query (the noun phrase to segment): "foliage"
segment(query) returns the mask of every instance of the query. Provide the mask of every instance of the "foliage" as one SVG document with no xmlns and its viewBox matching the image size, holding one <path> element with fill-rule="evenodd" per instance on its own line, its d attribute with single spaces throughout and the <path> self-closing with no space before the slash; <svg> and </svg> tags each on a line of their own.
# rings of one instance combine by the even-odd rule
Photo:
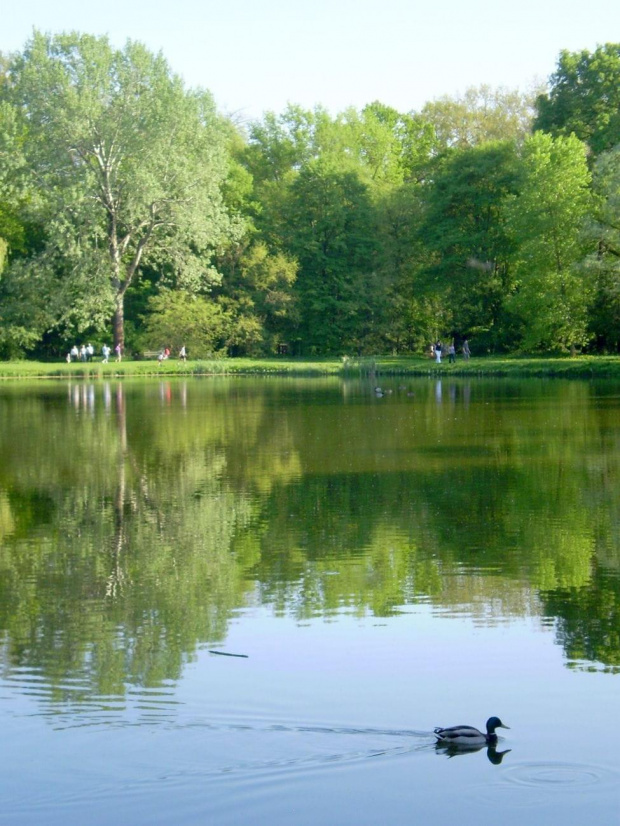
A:
<svg viewBox="0 0 620 826">
<path fill-rule="evenodd" d="M 272 253 L 263 241 L 256 241 L 247 247 L 231 248 L 226 259 L 220 262 L 220 266 L 225 275 L 224 282 L 220 291 L 220 302 L 230 314 L 233 320 L 232 331 L 228 339 L 229 351 L 235 355 L 250 355 L 271 354 L 277 352 L 278 346 L 287 342 L 298 320 L 297 304 L 293 290 L 298 268 L 296 260 L 280 251 Z"/>
<path fill-rule="evenodd" d="M 560 54 L 556 70 L 550 79 L 549 93 L 540 95 L 537 100 L 537 115 L 533 128 L 557 135 L 567 136 L 574 134 L 588 145 L 592 153 L 596 156 L 620 143 L 620 44 L 608 43 L 599 46 L 592 52 L 585 50 L 574 52 L 563 50 Z"/>
<path fill-rule="evenodd" d="M 37 198 L 31 205 L 34 215 L 45 221 L 47 236 L 45 253 L 30 260 L 30 271 L 61 276 L 62 292 L 53 309 L 58 324 L 102 326 L 114 314 L 116 341 L 123 341 L 123 310 L 125 293 L 144 265 L 170 266 L 180 287 L 194 290 L 214 279 L 208 262 L 211 251 L 231 233 L 232 227 L 222 201 L 220 186 L 227 173 L 226 141 L 211 98 L 206 92 L 187 92 L 161 55 L 153 55 L 139 44 L 129 42 L 122 51 L 112 49 L 107 39 L 69 33 L 52 37 L 35 32 L 22 54 L 13 59 L 7 96 L 27 126 L 23 148 L 30 187 L 36 188 Z"/>
<path fill-rule="evenodd" d="M 374 289 L 373 268 L 376 251 L 373 208 L 367 186 L 354 171 L 341 171 L 327 161 L 316 161 L 302 169 L 290 188 L 289 197 L 284 207 L 285 228 L 283 232 L 285 249 L 299 261 L 296 289 L 301 309 L 301 322 L 297 333 L 305 352 L 335 352 L 353 347 L 362 349 L 365 337 L 372 331 L 374 319 L 374 302 L 377 294 Z"/>
<path fill-rule="evenodd" d="M 432 185 L 425 190 L 425 213 L 419 228 L 420 241 L 434 255 L 417 280 L 424 294 L 440 300 L 448 327 L 444 327 L 443 334 L 451 333 L 466 337 L 485 335 L 490 343 L 495 342 L 503 301 L 510 288 L 510 259 L 512 252 L 512 242 L 506 226 L 504 202 L 515 191 L 517 180 L 515 149 L 511 142 L 485 143 L 469 150 L 453 150 L 437 163 Z"/>
<path fill-rule="evenodd" d="M 620 346 L 620 145 L 600 156 L 594 167 L 593 178 L 594 210 L 586 228 L 594 250 L 587 259 L 587 271 L 594 278 L 595 299 L 593 309 L 593 329 L 598 331 L 599 345 L 609 349 L 617 350 Z"/>
<path fill-rule="evenodd" d="M 20 184 L 20 172 L 24 162 L 22 151 L 23 133 L 18 123 L 15 111 L 7 102 L 0 99 L 0 276 L 9 260 L 10 252 L 24 252 L 25 230 L 20 214 L 25 195 Z"/>
<path fill-rule="evenodd" d="M 379 353 L 387 349 L 393 352 L 423 352 L 431 341 L 435 341 L 448 324 L 441 302 L 436 296 L 425 294 L 420 288 L 419 273 L 433 262 L 433 257 L 420 237 L 419 228 L 425 215 L 424 187 L 417 183 L 408 183 L 383 193 L 376 200 L 377 232 L 378 238 L 377 267 L 381 280 L 381 294 L 375 302 L 375 308 L 381 310 L 380 337 L 375 338 L 375 348 Z"/>
<path fill-rule="evenodd" d="M 487 142 L 510 141 L 520 145 L 530 132 L 534 114 L 534 93 L 524 94 L 519 91 L 481 85 L 483 86 L 468 88 L 464 95 L 455 97 L 445 96 L 425 104 L 421 111 L 421 116 L 432 125 L 440 147 L 446 148 L 465 149 L 474 147 Z"/>
<path fill-rule="evenodd" d="M 208 358 L 224 350 L 232 328 L 232 321 L 229 315 L 213 300 L 203 296 L 198 296 L 183 290 L 164 290 L 148 301 L 148 312 L 144 324 L 144 331 L 140 337 L 140 345 L 146 350 L 162 350 L 167 346 L 175 356 L 184 345 L 191 358 Z"/>
<path fill-rule="evenodd" d="M 243 130 L 219 115 L 208 92 L 187 89 L 162 58 L 134 42 L 115 50 L 105 38 L 73 33 L 51 36 L 35 32 L 20 54 L 0 59 L 0 357 L 54 358 L 66 351 L 67 339 L 110 339 L 110 332 L 130 350 L 154 349 L 183 340 L 194 355 L 225 352 L 239 357 L 289 353 L 310 355 L 426 352 L 431 340 L 469 337 L 479 352 L 568 349 L 587 345 L 605 351 L 620 347 L 617 225 L 620 47 L 611 43 L 590 52 L 561 53 L 548 93 L 537 96 L 536 136 L 532 137 L 533 93 L 483 86 L 427 103 L 419 112 L 401 112 L 379 101 L 333 114 L 320 105 L 310 110 L 290 103 L 281 113 L 269 112 Z M 583 152 L 573 132 L 588 145 L 595 177 L 590 185 Z"/>
<path fill-rule="evenodd" d="M 539 131 L 526 141 L 522 154 L 522 175 L 518 195 L 512 199 L 508 212 L 517 251 L 515 258 L 516 289 L 508 301 L 509 310 L 522 320 L 523 349 L 568 349 L 584 345 L 588 339 L 588 307 L 590 299 L 590 287 L 578 265 L 587 251 L 580 233 L 590 205 L 589 185 L 590 179 L 584 145 L 575 136 L 554 138 Z"/>
</svg>

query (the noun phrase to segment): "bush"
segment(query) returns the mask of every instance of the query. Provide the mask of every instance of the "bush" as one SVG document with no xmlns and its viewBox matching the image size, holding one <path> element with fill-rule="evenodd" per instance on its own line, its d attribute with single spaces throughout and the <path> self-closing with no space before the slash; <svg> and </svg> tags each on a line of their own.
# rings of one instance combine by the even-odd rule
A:
<svg viewBox="0 0 620 826">
<path fill-rule="evenodd" d="M 141 350 L 160 350 L 167 346 L 174 355 L 185 345 L 190 358 L 209 358 L 225 349 L 233 325 L 231 316 L 212 300 L 183 291 L 175 291 L 165 290 L 149 299 L 148 306 L 149 313 L 144 320 L 144 331 L 139 337 L 139 346 Z"/>
</svg>

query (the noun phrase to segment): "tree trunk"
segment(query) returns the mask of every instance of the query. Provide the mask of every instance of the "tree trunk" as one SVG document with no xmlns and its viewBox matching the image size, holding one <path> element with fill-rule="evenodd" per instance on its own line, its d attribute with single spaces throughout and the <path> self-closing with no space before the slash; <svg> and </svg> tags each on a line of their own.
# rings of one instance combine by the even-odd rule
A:
<svg viewBox="0 0 620 826">
<path fill-rule="evenodd" d="M 124 294 L 119 292 L 116 297 L 116 306 L 112 321 L 113 321 L 114 345 L 115 349 L 120 344 L 122 354 L 125 350 L 124 337 Z"/>
</svg>

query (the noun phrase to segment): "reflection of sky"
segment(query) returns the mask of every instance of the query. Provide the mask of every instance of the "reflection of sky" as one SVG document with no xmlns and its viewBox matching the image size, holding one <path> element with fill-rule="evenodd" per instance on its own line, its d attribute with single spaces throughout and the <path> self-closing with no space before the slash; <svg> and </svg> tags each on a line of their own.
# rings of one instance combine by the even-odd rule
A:
<svg viewBox="0 0 620 826">
<path fill-rule="evenodd" d="M 88 823 L 111 824 L 103 813 L 123 806 L 125 823 L 180 823 L 217 822 L 373 824 L 383 822 L 387 811 L 391 823 L 424 822 L 438 806 L 461 806 L 460 824 L 480 823 L 478 806 L 501 808 L 501 823 L 520 824 L 525 810 L 531 824 L 584 823 L 587 812 L 594 812 L 601 822 L 611 823 L 617 793 L 611 782 L 619 768 L 611 725 L 618 733 L 614 677 L 567 671 L 549 630 L 541 630 L 533 620 L 479 629 L 470 620 L 436 617 L 427 605 L 391 619 L 339 617 L 332 621 L 315 620 L 302 624 L 257 607 L 237 616 L 219 650 L 248 654 L 248 659 L 213 656 L 204 648 L 187 668 L 173 695 L 175 704 L 160 714 L 140 707 L 139 692 L 112 724 L 71 724 L 67 718 L 43 721 L 31 700 L 12 698 L 10 715 L 5 702 L 0 704 L 5 745 L 0 756 L 0 775 L 8 785 L 4 814 L 14 826 L 44 820 L 52 826 L 82 823 L 94 800 L 105 799 Z M 490 714 L 499 714 L 512 729 L 502 732 L 501 748 L 511 748 L 501 767 L 491 766 L 484 751 L 449 760 L 435 754 L 430 733 L 434 725 L 468 723 L 481 726 Z M 422 819 L 407 821 L 406 809 L 412 807 Z M 8 700 L 6 683 L 0 696 Z"/>
<path fill-rule="evenodd" d="M 479 628 L 467 619 L 447 619 L 435 616 L 430 608 L 422 606 L 393 618 L 366 617 L 361 619 L 339 616 L 332 623 L 319 620 L 298 624 L 287 618 L 272 618 L 267 612 L 257 609 L 231 626 L 224 650 L 249 654 L 248 669 L 252 674 L 252 695 L 258 681 L 265 681 L 265 696 L 275 690 L 279 707 L 290 703 L 295 713 L 326 722 L 403 727 L 430 731 L 436 725 L 448 725 L 464 722 L 482 725 L 488 716 L 495 713 L 510 721 L 510 713 L 522 703 L 523 695 L 532 680 L 544 680 L 549 691 L 552 683 L 566 681 L 561 648 L 555 647 L 552 630 L 540 630 L 537 621 L 514 621 L 507 625 Z M 272 681 L 284 673 L 292 676 L 277 687 Z M 209 673 L 222 671 L 218 663 L 207 663 Z M 244 705 L 241 695 L 234 706 Z M 288 685 L 291 694 L 283 704 Z"/>
</svg>

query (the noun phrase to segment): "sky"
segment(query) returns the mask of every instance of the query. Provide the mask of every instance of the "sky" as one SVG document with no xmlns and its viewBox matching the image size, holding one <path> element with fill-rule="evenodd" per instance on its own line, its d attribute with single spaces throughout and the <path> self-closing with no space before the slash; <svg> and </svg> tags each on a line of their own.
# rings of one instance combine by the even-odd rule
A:
<svg viewBox="0 0 620 826">
<path fill-rule="evenodd" d="M 403 112 L 418 110 L 429 100 L 462 94 L 468 87 L 484 84 L 526 91 L 538 82 L 545 82 L 555 68 L 560 51 L 594 50 L 599 43 L 620 42 L 620 2 L 616 0 L 461 0 L 225 0 L 109 0 L 99 4 L 88 0 L 4 0 L 11 12 L 1 14 L 0 52 L 21 51 L 34 28 L 46 32 L 76 31 L 108 36 L 114 46 L 122 46 L 128 39 L 140 41 L 154 51 L 162 51 L 174 72 L 181 75 L 188 86 L 210 89 L 221 112 L 235 116 L 241 122 L 260 118 L 264 111 L 282 112 L 289 102 L 308 108 L 321 104 L 334 114 L 350 106 L 360 108 L 376 99 Z"/>
</svg>

